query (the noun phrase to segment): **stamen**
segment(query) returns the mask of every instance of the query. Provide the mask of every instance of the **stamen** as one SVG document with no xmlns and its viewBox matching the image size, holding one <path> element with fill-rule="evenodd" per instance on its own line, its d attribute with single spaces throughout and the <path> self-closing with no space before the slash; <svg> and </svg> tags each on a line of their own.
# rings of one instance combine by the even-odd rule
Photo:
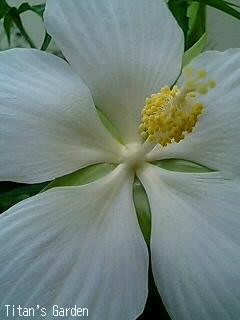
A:
<svg viewBox="0 0 240 320">
<path fill-rule="evenodd" d="M 165 146 L 174 141 L 178 143 L 183 139 L 187 133 L 191 133 L 196 124 L 197 120 L 203 109 L 203 103 L 194 101 L 197 92 L 200 94 L 206 94 L 209 88 L 214 88 L 215 82 L 213 79 L 201 80 L 207 77 L 207 72 L 203 69 L 194 70 L 188 66 L 184 68 L 183 72 L 186 78 L 184 85 L 180 90 L 177 85 L 171 89 L 167 86 L 161 88 L 160 93 L 152 94 L 151 97 L 146 99 L 146 103 L 141 113 L 142 115 L 142 122 L 138 128 L 142 131 L 141 134 L 142 138 L 148 141 L 158 143 L 164 147 Z"/>
</svg>

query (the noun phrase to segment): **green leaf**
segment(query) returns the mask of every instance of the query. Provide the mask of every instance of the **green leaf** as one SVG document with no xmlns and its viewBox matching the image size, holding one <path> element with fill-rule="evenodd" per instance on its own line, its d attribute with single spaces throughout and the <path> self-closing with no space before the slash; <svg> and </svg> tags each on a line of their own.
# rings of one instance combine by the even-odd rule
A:
<svg viewBox="0 0 240 320">
<path fill-rule="evenodd" d="M 237 4 L 226 1 L 225 0 L 225 4 L 227 4 L 227 5 L 235 7 L 240 8 L 240 5 L 237 5 Z"/>
<path fill-rule="evenodd" d="M 200 54 L 203 50 L 206 42 L 207 34 L 208 33 L 204 33 L 200 39 L 190 48 L 184 53 L 183 60 L 183 66 L 187 65 L 192 59 Z"/>
<path fill-rule="evenodd" d="M 232 7 L 234 4 L 227 2 L 223 0 L 190 0 L 193 1 L 199 2 L 203 4 L 208 5 L 226 13 L 238 19 L 240 19 L 240 12 Z M 234 7 L 238 7 L 240 6 L 236 6 Z"/>
<path fill-rule="evenodd" d="M 45 51 L 48 47 L 52 39 L 52 38 L 46 31 L 45 36 L 43 42 L 41 46 L 41 49 L 39 50 Z"/>
<path fill-rule="evenodd" d="M 24 3 L 22 3 L 18 9 L 19 14 L 21 14 L 25 12 L 30 10 L 34 12 L 43 18 L 43 14 L 45 9 L 45 4 L 35 5 L 33 5 L 33 6 L 26 2 Z"/>
<path fill-rule="evenodd" d="M 176 172 L 199 173 L 202 173 L 213 172 L 216 170 L 211 169 L 196 163 L 190 161 L 179 159 L 163 159 L 165 160 L 160 160 L 153 162 L 153 164 L 163 169 Z"/>
<path fill-rule="evenodd" d="M 186 49 L 188 37 L 188 33 L 189 25 L 188 26 L 189 20 L 188 22 L 189 19 L 187 15 L 188 6 L 188 2 L 185 0 L 169 0 L 168 2 L 168 6 L 170 10 L 176 19 L 179 25 L 183 31 L 185 40 L 185 47 Z"/>
<path fill-rule="evenodd" d="M 43 16 L 45 9 L 45 4 L 42 4 L 38 5 L 34 5 L 32 6 L 32 10 L 43 18 Z"/>
<path fill-rule="evenodd" d="M 139 224 L 145 240 L 145 241 L 149 247 L 150 246 L 150 242 L 151 224 L 151 217 L 150 208 L 146 192 L 140 181 L 136 178 L 134 183 L 133 192 L 133 199 L 136 211 Z"/>
<path fill-rule="evenodd" d="M 36 48 L 34 44 L 28 35 L 24 28 L 21 20 L 20 15 L 17 8 L 13 7 L 8 11 L 7 17 L 6 15 L 4 21 L 5 23 L 5 19 L 9 19 L 11 23 L 14 23 L 19 30 L 22 35 L 29 44 L 31 48 Z M 11 25 L 9 30 L 5 28 L 5 30 L 9 39 L 10 39 L 10 33 Z M 6 26 L 9 27 L 9 25 Z"/>
<path fill-rule="evenodd" d="M 191 2 L 189 7 L 188 10 L 187 14 L 189 18 L 189 29 L 188 38 L 187 49 L 191 48 L 195 43 L 199 41 L 199 40 L 206 31 L 206 8 L 204 4 L 202 4 L 195 2 Z"/>
<path fill-rule="evenodd" d="M 191 2 L 189 5 L 187 12 L 187 16 L 189 17 L 189 32 L 191 32 L 191 30 L 194 26 L 198 17 L 200 4 L 196 2 Z"/>
<path fill-rule="evenodd" d="M 0 0 L 0 19 L 4 18 L 4 17 L 7 13 L 10 8 L 10 7 L 5 0 Z"/>
<path fill-rule="evenodd" d="M 54 180 L 49 184 L 41 191 L 45 191 L 55 187 L 70 186 L 77 186 L 89 183 L 97 180 L 103 177 L 115 169 L 116 165 L 112 164 L 104 163 L 100 163 L 102 164 L 95 164 L 79 170 L 72 173 L 56 179 Z"/>
<path fill-rule="evenodd" d="M 40 192 L 46 185 L 46 183 L 40 183 L 42 184 L 28 185 L 20 186 L 18 185 L 13 189 L 9 191 L 3 192 L 0 193 L 0 212 L 2 212 L 6 210 L 10 207 L 19 202 Z"/>
<path fill-rule="evenodd" d="M 4 21 L 3 24 L 4 28 L 7 38 L 9 45 L 11 44 L 11 29 L 13 25 L 12 19 L 11 16 L 7 15 L 4 17 Z"/>
<path fill-rule="evenodd" d="M 9 191 L 15 188 L 18 184 L 13 182 L 7 181 L 1 181 L 0 184 L 0 193 L 4 192 Z"/>
<path fill-rule="evenodd" d="M 36 48 L 33 42 L 24 28 L 21 20 L 20 15 L 25 12 L 30 10 L 36 13 L 42 17 L 43 17 L 43 13 L 45 8 L 45 5 L 40 5 L 32 6 L 30 5 L 26 2 L 21 4 L 19 8 L 18 9 L 15 7 L 11 7 L 7 4 L 5 0 L 0 0 L 0 19 L 4 17 L 4 27 L 8 40 L 8 41 L 10 45 L 11 37 L 11 29 L 13 24 L 15 24 L 26 41 L 27 41 L 31 48 Z M 46 48 L 47 47 L 50 41 L 48 36 L 46 36 L 43 44 Z"/>
<path fill-rule="evenodd" d="M 24 2 L 26 3 L 22 3 L 18 9 L 18 13 L 21 14 L 27 11 L 32 10 L 32 6 L 30 5 L 28 4 L 30 3 Z"/>
</svg>

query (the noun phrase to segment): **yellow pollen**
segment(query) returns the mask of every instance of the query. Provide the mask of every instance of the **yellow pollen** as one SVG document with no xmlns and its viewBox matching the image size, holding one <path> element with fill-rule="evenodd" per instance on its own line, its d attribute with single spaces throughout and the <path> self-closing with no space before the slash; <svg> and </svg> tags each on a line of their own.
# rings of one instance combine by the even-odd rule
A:
<svg viewBox="0 0 240 320">
<path fill-rule="evenodd" d="M 177 143 L 184 139 L 185 135 L 191 133 L 197 122 L 199 116 L 203 110 L 203 103 L 194 100 L 196 96 L 196 92 L 200 94 L 206 94 L 209 88 L 214 88 L 216 82 L 212 79 L 206 80 L 207 72 L 203 69 L 194 70 L 188 66 L 183 69 L 183 73 L 186 78 L 184 85 L 180 90 L 176 84 L 172 89 L 167 86 L 162 87 L 159 93 L 152 94 L 149 98 L 146 99 L 145 105 L 141 112 L 142 116 L 142 122 L 139 127 L 142 138 L 152 142 L 158 143 L 164 147 L 174 141 Z"/>
</svg>

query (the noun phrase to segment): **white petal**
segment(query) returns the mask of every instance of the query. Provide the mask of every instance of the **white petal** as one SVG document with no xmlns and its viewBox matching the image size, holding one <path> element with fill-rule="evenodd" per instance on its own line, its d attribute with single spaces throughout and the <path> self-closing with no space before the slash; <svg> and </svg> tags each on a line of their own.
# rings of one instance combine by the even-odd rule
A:
<svg viewBox="0 0 240 320">
<path fill-rule="evenodd" d="M 0 240 L 1 244 L 0 253 L 0 281 L 1 285 L 0 298 L 2 305 L 11 304 L 32 307 L 39 305 L 47 309 L 47 319 L 52 319 L 52 306 L 57 305 L 61 307 L 88 307 L 90 319 L 113 319 L 132 320 L 142 313 L 146 301 L 147 291 L 148 255 L 146 246 L 138 224 L 132 199 L 132 177 L 127 178 L 122 169 L 118 168 L 108 176 L 93 183 L 80 187 L 56 188 L 19 203 L 0 216 Z M 6 318 L 6 311 L 0 308 L 1 320 Z M 73 319 L 69 316 L 63 319 Z"/>
<path fill-rule="evenodd" d="M 96 105 L 108 115 L 118 129 L 125 143 L 140 141 L 138 127 L 141 117 L 140 112 L 148 95 L 159 91 L 160 87 L 175 82 L 181 68 L 183 49 L 183 34 L 164 2 L 160 0 L 106 0 L 102 1 L 96 0 L 70 0 L 66 1 L 58 0 L 51 0 L 46 3 L 45 20 L 47 29 L 63 52 L 68 61 L 77 69 L 82 78 L 91 90 Z"/>
<path fill-rule="evenodd" d="M 148 194 L 152 215 L 151 249 L 153 273 L 159 292 L 170 315 L 173 320 L 238 320 L 240 312 L 240 275 L 239 271 L 240 261 L 240 217 L 239 213 L 240 201 L 240 181 L 225 180 L 220 173 L 171 173 L 153 166 L 148 165 L 139 175 Z"/>
<path fill-rule="evenodd" d="M 153 160 L 163 158 L 180 158 L 193 161 L 216 170 L 226 170 L 234 174 L 239 176 L 240 168 L 240 147 L 239 143 L 240 139 L 240 130 L 239 130 L 240 116 L 240 49 L 232 49 L 222 53 L 218 52 L 207 52 L 202 54 L 197 58 L 192 61 L 191 65 L 195 68 L 204 67 L 208 73 L 210 77 L 216 80 L 216 88 L 209 90 L 208 94 L 198 96 L 196 100 L 202 101 L 205 107 L 203 113 L 200 117 L 193 132 L 186 137 L 183 141 L 177 144 L 173 144 L 166 148 L 161 148 L 157 147 L 149 156 L 149 160 Z"/>
<path fill-rule="evenodd" d="M 120 144 L 113 139 L 101 123 L 97 115 L 89 90 L 83 83 L 79 77 L 64 60 L 40 51 L 27 49 L 14 49 L 0 53 L 0 97 L 1 101 L 0 108 L 0 133 L 1 137 L 0 144 L 1 153 L 0 162 L 0 180 L 12 180 L 20 182 L 37 182 L 49 180 L 68 173 L 90 164 L 100 162 L 116 162 L 118 158 L 117 154 L 121 149 Z"/>
</svg>

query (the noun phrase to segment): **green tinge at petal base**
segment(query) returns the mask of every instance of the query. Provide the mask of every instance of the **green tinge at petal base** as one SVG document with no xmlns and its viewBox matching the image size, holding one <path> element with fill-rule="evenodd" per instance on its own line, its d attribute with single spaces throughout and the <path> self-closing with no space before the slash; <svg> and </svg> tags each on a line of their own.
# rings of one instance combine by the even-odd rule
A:
<svg viewBox="0 0 240 320">
<path fill-rule="evenodd" d="M 179 159 L 166 159 L 162 160 L 154 161 L 153 164 L 163 169 L 176 172 L 182 172 L 197 173 L 201 173 L 214 172 L 215 170 L 209 168 L 193 162 L 187 160 Z"/>
<path fill-rule="evenodd" d="M 97 180 L 103 177 L 107 174 L 114 170 L 116 166 L 112 164 L 105 163 L 101 163 L 99 164 L 95 164 L 79 170 L 64 176 L 55 179 L 50 183 L 49 183 L 47 187 L 42 190 L 42 192 L 43 192 L 50 189 L 55 187 L 72 186 L 78 186 L 86 184 Z"/>
</svg>

